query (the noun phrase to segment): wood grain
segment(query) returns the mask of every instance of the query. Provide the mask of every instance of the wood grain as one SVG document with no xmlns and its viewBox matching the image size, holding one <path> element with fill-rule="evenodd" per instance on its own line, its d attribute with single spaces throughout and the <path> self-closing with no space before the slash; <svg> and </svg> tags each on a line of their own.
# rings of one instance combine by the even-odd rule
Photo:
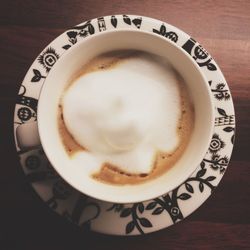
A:
<svg viewBox="0 0 250 250">
<path fill-rule="evenodd" d="M 146 249 L 250 249 L 250 188 L 249 184 L 250 178 L 250 75 L 249 71 L 250 59 L 250 2 L 241 0 L 235 1 L 186 1 L 140 0 L 136 1 L 128 0 L 100 0 L 50 1 L 14 0 L 12 1 L 1 1 L 0 14 L 0 70 L 1 74 L 0 89 L 0 145 L 3 159 L 1 165 L 2 172 L 0 176 L 1 193 L 0 212 L 0 249 L 97 249 Z M 66 222 L 46 207 L 34 193 L 26 181 L 20 168 L 15 150 L 12 129 L 12 123 L 15 100 L 21 82 L 31 63 L 44 47 L 66 29 L 88 19 L 118 13 L 138 14 L 160 19 L 176 26 L 185 31 L 196 39 L 209 51 L 221 68 L 230 87 L 234 101 L 237 121 L 236 142 L 232 158 L 227 171 L 221 183 L 212 196 L 196 211 L 182 222 L 167 229 L 144 236 L 134 237 L 123 237 L 107 236 L 94 233 L 83 233 L 76 227 Z"/>
</svg>

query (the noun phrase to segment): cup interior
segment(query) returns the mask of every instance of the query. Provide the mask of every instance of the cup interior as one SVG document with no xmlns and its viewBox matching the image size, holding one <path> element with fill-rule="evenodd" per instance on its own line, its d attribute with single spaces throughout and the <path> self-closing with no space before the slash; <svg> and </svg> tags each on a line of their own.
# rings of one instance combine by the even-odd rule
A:
<svg viewBox="0 0 250 250">
<path fill-rule="evenodd" d="M 98 199 L 118 203 L 128 203 L 145 201 L 159 196 L 172 190 L 186 180 L 193 172 L 201 162 L 208 148 L 212 135 L 214 112 L 213 104 L 207 80 L 203 76 L 202 72 L 190 56 L 183 50 L 165 38 L 155 34 L 141 31 L 131 30 L 119 30 L 115 31 L 108 31 L 88 37 L 80 41 L 64 54 L 57 62 L 51 70 L 45 82 L 40 95 L 38 107 L 38 121 L 39 133 L 42 145 L 49 160 L 58 173 L 72 186 L 76 189 L 85 194 Z M 184 153 L 174 166 L 164 174 L 159 177 L 144 183 L 136 185 L 123 185 L 119 186 L 102 183 L 95 180 L 86 174 L 83 170 L 84 166 L 73 166 L 65 150 L 60 138 L 57 119 L 59 102 L 62 92 L 69 81 L 80 69 L 80 68 L 92 58 L 102 53 L 121 49 L 130 49 L 141 50 L 165 57 L 174 67 L 178 71 L 185 81 L 187 85 L 194 105 L 195 115 L 194 129 L 187 147 Z"/>
</svg>

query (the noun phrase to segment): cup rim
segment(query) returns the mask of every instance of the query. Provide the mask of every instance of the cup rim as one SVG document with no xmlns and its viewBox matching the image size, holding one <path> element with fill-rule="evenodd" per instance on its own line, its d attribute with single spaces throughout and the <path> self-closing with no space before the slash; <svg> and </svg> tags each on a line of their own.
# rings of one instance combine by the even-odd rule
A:
<svg viewBox="0 0 250 250">
<path fill-rule="evenodd" d="M 52 157 L 52 153 L 47 150 L 43 135 L 44 131 L 41 125 L 41 120 L 42 100 L 47 98 L 44 97 L 45 90 L 50 78 L 51 72 L 53 72 L 54 68 L 52 68 L 44 82 L 40 93 L 37 111 L 38 129 L 42 146 L 46 155 L 54 168 L 64 180 L 74 188 L 82 193 L 97 199 L 102 200 L 109 202 L 122 203 L 129 203 L 140 202 L 152 199 L 158 197 L 171 191 L 185 181 L 197 168 L 197 164 L 194 165 L 188 176 L 183 177 L 182 181 L 177 183 L 169 190 L 162 191 L 152 197 L 133 199 L 134 200 L 122 199 L 116 200 L 105 198 L 104 199 L 104 195 L 99 195 L 87 192 L 80 189 L 73 183 L 71 181 L 56 165 Z M 212 99 L 212 94 L 207 83 L 207 79 L 206 79 L 205 75 L 196 63 L 190 56 L 187 52 L 178 46 L 174 43 L 158 35 L 148 31 L 138 30 L 134 30 L 127 28 L 116 30 L 108 30 L 101 33 L 97 33 L 85 38 L 85 39 L 80 41 L 73 46 L 71 50 L 75 50 L 88 40 L 95 39 L 100 36 L 107 35 L 111 33 L 129 32 L 130 33 L 144 33 L 150 36 L 154 36 L 158 39 L 164 40 L 164 42 L 168 43 L 183 54 L 194 67 L 199 72 L 205 87 L 206 87 L 210 102 L 211 106 L 211 117 L 212 119 L 210 125 L 209 133 L 209 137 L 207 140 L 207 144 L 199 158 L 199 162 L 201 162 L 206 152 L 213 134 L 213 121 L 215 116 L 214 107 Z M 62 60 L 63 56 L 59 58 L 57 63 Z"/>
</svg>

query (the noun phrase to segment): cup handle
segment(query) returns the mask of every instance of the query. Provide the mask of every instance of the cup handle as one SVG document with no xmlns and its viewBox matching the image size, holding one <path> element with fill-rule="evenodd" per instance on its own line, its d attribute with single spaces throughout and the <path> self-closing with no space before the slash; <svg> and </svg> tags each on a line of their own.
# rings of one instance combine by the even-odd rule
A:
<svg viewBox="0 0 250 250">
<path fill-rule="evenodd" d="M 21 150 L 25 150 L 34 148 L 41 145 L 38 129 L 38 124 L 35 120 L 34 122 L 29 122 L 19 125 L 16 130 L 16 137 L 18 145 Z"/>
</svg>

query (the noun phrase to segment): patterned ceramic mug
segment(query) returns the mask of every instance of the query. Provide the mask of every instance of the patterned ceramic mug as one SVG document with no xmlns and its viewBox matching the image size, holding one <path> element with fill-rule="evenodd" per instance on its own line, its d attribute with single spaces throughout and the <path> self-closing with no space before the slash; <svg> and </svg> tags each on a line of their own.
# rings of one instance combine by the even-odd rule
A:
<svg viewBox="0 0 250 250">
<path fill-rule="evenodd" d="M 198 65 L 188 56 L 187 52 L 181 49 L 171 42 L 156 34 L 146 32 L 138 30 L 125 30 L 110 31 L 93 35 L 78 43 L 60 58 L 50 72 L 44 83 L 39 99 L 38 110 L 38 122 L 25 123 L 17 128 L 17 138 L 19 145 L 24 148 L 29 148 L 40 144 L 40 139 L 46 155 L 53 166 L 60 175 L 72 186 L 81 192 L 90 196 L 98 199 L 116 203 L 128 203 L 144 201 L 154 198 L 169 192 L 186 180 L 197 167 L 202 160 L 211 141 L 214 117 L 214 109 L 208 82 Z M 57 117 L 59 100 L 66 85 L 71 77 L 78 71 L 81 66 L 95 56 L 108 51 L 121 49 L 130 49 L 141 50 L 165 57 L 177 70 L 185 80 L 192 97 L 195 113 L 194 129 L 188 145 L 185 151 L 175 165 L 169 170 L 159 177 L 138 185 L 109 185 L 95 180 L 79 168 L 71 165 L 71 162 L 65 150 L 58 131 L 58 122 Z"/>
</svg>

